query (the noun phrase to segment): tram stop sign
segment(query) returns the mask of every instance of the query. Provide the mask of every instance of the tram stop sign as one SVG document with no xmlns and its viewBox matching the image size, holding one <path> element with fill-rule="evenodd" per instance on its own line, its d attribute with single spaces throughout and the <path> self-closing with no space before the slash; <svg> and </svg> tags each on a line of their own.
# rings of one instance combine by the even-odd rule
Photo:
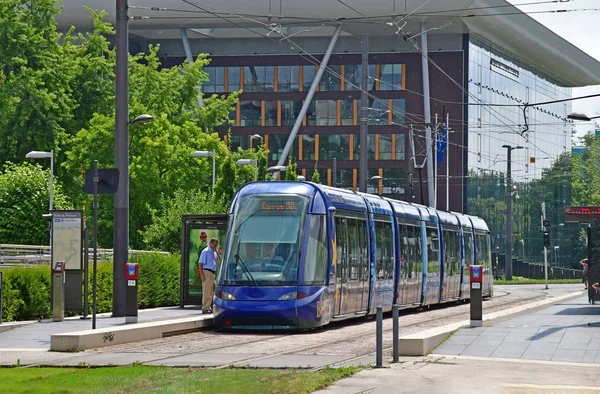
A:
<svg viewBox="0 0 600 394">
<path fill-rule="evenodd" d="M 119 170 L 114 168 L 110 168 L 106 169 L 98 169 L 98 186 L 97 190 L 98 194 L 115 194 L 118 188 L 119 178 Z M 84 189 L 85 193 L 89 194 L 93 194 L 94 190 L 93 169 L 86 170 L 85 178 L 85 182 Z"/>
<path fill-rule="evenodd" d="M 483 274 L 482 273 L 482 266 L 480 265 L 473 265 L 469 267 L 470 269 L 470 282 L 475 283 L 481 283 L 482 281 Z"/>
<path fill-rule="evenodd" d="M 139 273 L 138 270 L 138 264 L 136 263 L 127 263 L 126 266 L 126 279 L 129 280 L 138 280 Z"/>
</svg>

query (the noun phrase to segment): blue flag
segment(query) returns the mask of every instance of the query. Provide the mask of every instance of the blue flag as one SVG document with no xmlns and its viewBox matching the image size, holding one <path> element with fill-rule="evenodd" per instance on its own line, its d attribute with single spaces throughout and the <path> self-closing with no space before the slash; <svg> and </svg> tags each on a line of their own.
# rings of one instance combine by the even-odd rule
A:
<svg viewBox="0 0 600 394">
<path fill-rule="evenodd" d="M 446 153 L 446 151 L 448 143 L 448 133 L 447 129 L 442 129 L 441 133 L 437 133 L 436 142 L 437 153 L 436 157 L 438 165 L 441 166 L 444 161 Z"/>
</svg>

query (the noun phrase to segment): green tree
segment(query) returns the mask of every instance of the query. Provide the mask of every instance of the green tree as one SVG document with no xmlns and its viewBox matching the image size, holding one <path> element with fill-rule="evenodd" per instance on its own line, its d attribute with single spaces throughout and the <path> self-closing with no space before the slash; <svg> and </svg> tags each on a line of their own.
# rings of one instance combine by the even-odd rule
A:
<svg viewBox="0 0 600 394">
<path fill-rule="evenodd" d="M 145 245 L 151 249 L 172 252 L 174 253 L 180 251 L 182 224 L 182 216 L 188 214 L 208 214 L 225 213 L 227 209 L 227 205 L 222 201 L 216 201 L 211 195 L 206 193 L 180 189 L 176 191 L 172 197 L 161 197 L 161 210 L 151 210 L 151 225 L 142 233 Z"/>
<path fill-rule="evenodd" d="M 297 180 L 297 165 L 296 163 L 292 163 L 292 159 L 290 155 L 286 169 L 285 176 L 285 180 Z"/>
<path fill-rule="evenodd" d="M 319 171 L 318 173 L 318 162 L 315 162 L 315 165 L 313 175 L 312 174 L 311 182 L 318 184 L 320 184 L 321 183 Z"/>
<path fill-rule="evenodd" d="M 17 164 L 8 163 L 4 166 L 4 170 L 0 175 L 0 243 L 26 244 L 41 245 L 47 243 L 47 230 L 48 222 L 41 216 L 48 213 L 49 203 L 49 185 L 50 179 L 49 172 L 40 166 L 27 163 Z M 62 185 L 55 180 L 54 185 L 54 209 L 65 209 L 70 207 L 63 192 Z"/>
</svg>

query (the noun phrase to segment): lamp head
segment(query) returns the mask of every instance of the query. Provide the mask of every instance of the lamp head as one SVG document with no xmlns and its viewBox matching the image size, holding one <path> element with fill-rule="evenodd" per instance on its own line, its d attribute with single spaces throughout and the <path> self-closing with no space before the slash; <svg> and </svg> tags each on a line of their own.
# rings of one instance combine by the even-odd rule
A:
<svg viewBox="0 0 600 394">
<path fill-rule="evenodd" d="M 143 114 L 138 116 L 137 117 L 129 122 L 129 124 L 143 123 L 150 122 L 154 120 L 154 117 L 151 115 L 147 114 Z"/>
<path fill-rule="evenodd" d="M 32 151 L 26 154 L 26 158 L 32 158 L 36 159 L 47 158 L 51 158 L 52 156 L 52 152 L 40 151 Z"/>
</svg>

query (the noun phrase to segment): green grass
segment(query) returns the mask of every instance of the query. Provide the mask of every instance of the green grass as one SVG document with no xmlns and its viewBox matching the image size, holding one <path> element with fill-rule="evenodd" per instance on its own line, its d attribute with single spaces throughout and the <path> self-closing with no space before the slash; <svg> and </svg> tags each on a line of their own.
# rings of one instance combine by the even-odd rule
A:
<svg viewBox="0 0 600 394">
<path fill-rule="evenodd" d="M 1 391 L 9 393 L 131 393 L 156 392 L 165 393 L 243 393 L 295 394 L 308 393 L 326 387 L 336 380 L 350 376 L 357 372 L 359 368 L 351 367 L 330 369 L 314 372 L 291 370 L 251 369 L 185 369 L 135 365 L 126 367 L 84 368 L 0 368 Z"/>
<path fill-rule="evenodd" d="M 494 283 L 496 285 L 501 285 L 530 284 L 545 284 L 545 279 L 529 279 L 525 278 L 520 280 L 515 278 L 511 281 L 503 279 L 497 280 L 495 278 Z M 549 279 L 548 282 L 550 284 L 574 284 L 578 283 L 582 284 L 582 291 L 583 289 L 583 284 L 581 279 Z"/>
</svg>

